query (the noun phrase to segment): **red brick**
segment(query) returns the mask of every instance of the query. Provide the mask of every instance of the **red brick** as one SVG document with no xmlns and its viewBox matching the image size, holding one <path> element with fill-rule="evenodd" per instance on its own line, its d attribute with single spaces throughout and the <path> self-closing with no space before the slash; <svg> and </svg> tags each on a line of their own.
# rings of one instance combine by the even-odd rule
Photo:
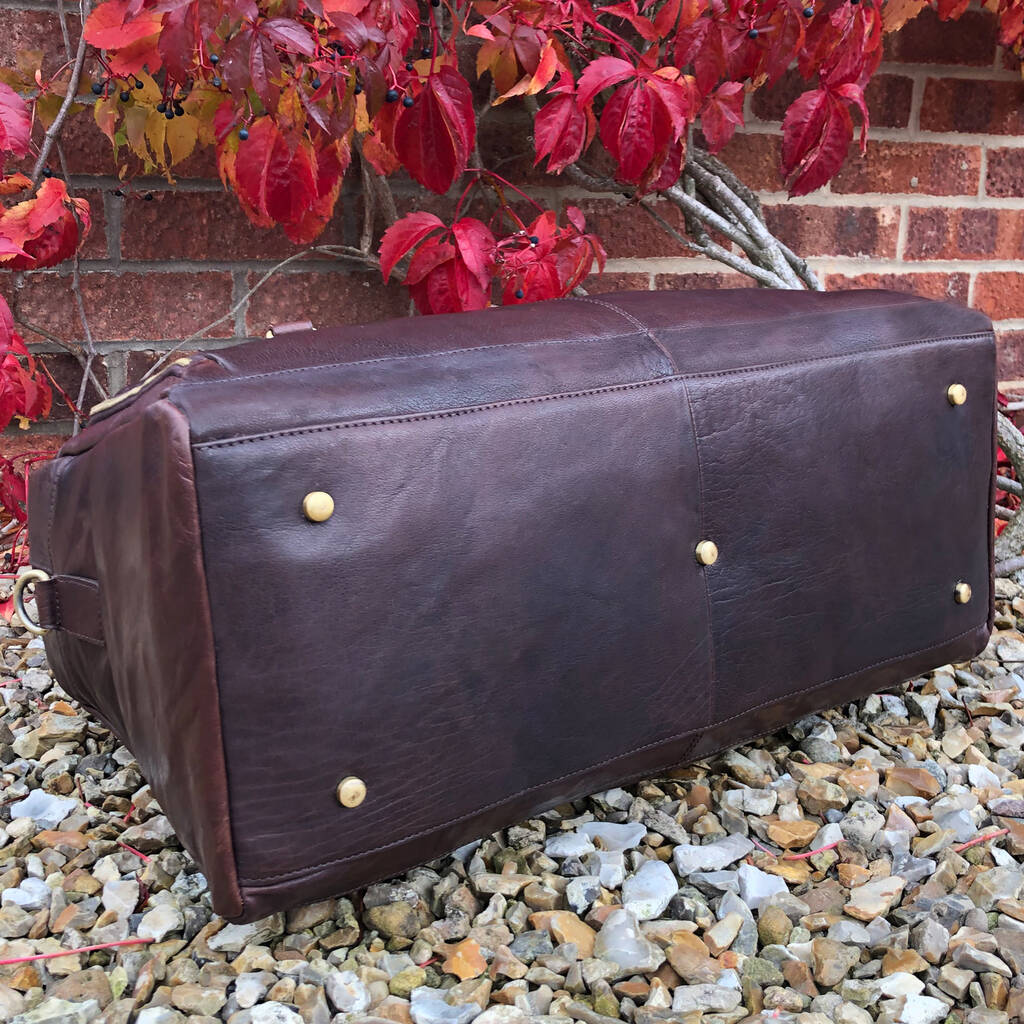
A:
<svg viewBox="0 0 1024 1024">
<path fill-rule="evenodd" d="M 781 136 L 776 134 L 754 133 L 737 133 L 718 155 L 749 188 L 764 191 L 777 191 L 785 187 L 779 169 L 780 160 Z"/>
<path fill-rule="evenodd" d="M 130 260 L 168 260 L 172 259 L 211 260 L 283 259 L 305 248 L 291 243 L 280 228 L 267 229 L 254 226 L 242 210 L 235 195 L 224 192 L 194 192 L 177 190 L 153 192 L 151 201 L 140 196 L 127 197 L 123 206 L 121 248 L 122 258 Z M 345 244 L 342 206 L 339 200 L 333 220 L 314 244 Z"/>
<path fill-rule="evenodd" d="M 650 290 L 648 273 L 610 272 L 605 272 L 601 274 L 594 272 L 584 280 L 583 286 L 589 294 L 600 294 L 623 290 Z"/>
<path fill-rule="evenodd" d="M 871 80 L 866 90 L 866 96 L 871 124 L 876 127 L 906 127 L 909 122 L 913 81 L 909 77 L 891 74 L 877 74 Z M 782 121 L 789 105 L 803 92 L 813 87 L 794 69 L 789 69 L 774 86 L 757 89 L 752 95 L 752 108 L 755 116 L 764 121 Z"/>
<path fill-rule="evenodd" d="M 1024 317 L 1024 272 L 1016 271 L 979 272 L 975 282 L 973 305 L 984 312 L 994 320 Z"/>
<path fill-rule="evenodd" d="M 979 147 L 880 140 L 873 140 L 868 143 L 866 155 L 861 157 L 854 145 L 845 164 L 831 183 L 832 192 L 844 193 L 909 193 L 941 195 L 976 194 L 979 185 L 981 156 Z"/>
<path fill-rule="evenodd" d="M 909 211 L 908 231 L 905 258 L 910 259 L 1015 259 L 1024 251 L 1024 210 L 925 208 L 916 208 Z"/>
<path fill-rule="evenodd" d="M 184 338 L 224 314 L 231 307 L 232 283 L 230 274 L 208 271 L 193 273 L 88 273 L 82 275 L 82 292 L 91 331 L 96 341 Z M 82 331 L 75 308 L 70 278 L 52 273 L 27 274 L 19 296 L 19 308 L 22 316 L 60 338 L 71 340 L 80 339 Z M 230 321 L 212 330 L 210 337 L 231 337 L 233 326 Z M 26 340 L 39 340 L 27 335 Z"/>
<path fill-rule="evenodd" d="M 886 36 L 886 59 L 908 63 L 921 63 L 984 66 L 991 66 L 996 52 L 997 21 L 989 12 L 973 10 L 967 12 L 955 22 L 943 22 L 933 8 L 927 7 L 898 31 Z"/>
<path fill-rule="evenodd" d="M 69 353 L 51 353 L 40 356 L 53 378 L 71 401 L 77 403 L 83 374 L 82 366 L 76 357 Z M 51 418 L 62 419 L 71 417 L 72 412 L 57 388 L 54 388 Z M 93 359 L 92 371 L 106 390 L 108 382 L 107 368 L 104 360 L 102 356 Z M 81 411 L 85 412 L 102 397 L 91 380 L 86 389 Z"/>
<path fill-rule="evenodd" d="M 897 207 L 819 206 L 781 204 L 765 206 L 764 212 L 767 225 L 778 238 L 802 256 L 834 255 L 849 256 L 892 257 L 896 256 L 899 213 Z"/>
<path fill-rule="evenodd" d="M 875 289 L 885 289 L 912 294 L 927 298 L 946 300 L 952 299 L 966 304 L 970 280 L 966 273 L 942 273 L 934 272 L 912 273 L 895 273 L 869 273 L 853 275 L 829 273 L 824 283 L 828 290 Z"/>
<path fill-rule="evenodd" d="M 756 283 L 748 276 L 732 271 L 727 270 L 722 272 L 712 271 L 675 274 L 658 274 L 655 278 L 655 290 L 689 290 L 757 287 Z"/>
<path fill-rule="evenodd" d="M 920 118 L 921 128 L 927 131 L 1024 135 L 1024 82 L 973 79 L 929 78 L 926 83 Z"/>
<path fill-rule="evenodd" d="M 47 76 L 52 75 L 67 62 L 59 20 L 56 11 L 13 9 L 5 5 L 2 14 L 2 31 L 0 35 L 0 67 L 17 67 L 22 57 L 28 62 L 28 55 L 34 52 L 41 54 L 41 61 L 31 62 L 31 72 L 37 67 Z M 72 13 L 68 4 L 67 22 L 72 49 L 76 45 L 79 35 L 80 19 Z M 94 73 L 99 67 L 95 60 L 89 59 L 84 69 L 87 75 Z"/>
<path fill-rule="evenodd" d="M 38 433 L 31 431 L 26 432 L 15 426 L 11 426 L 5 431 L 0 433 L 0 454 L 9 459 L 13 459 L 24 455 L 53 454 L 67 438 L 63 436 Z"/>
<path fill-rule="evenodd" d="M 635 204 L 629 204 L 608 198 L 586 198 L 570 200 L 585 214 L 588 229 L 600 237 L 610 258 L 652 257 L 670 257 L 692 255 L 690 251 L 669 235 L 651 215 Z M 685 231 L 682 215 L 678 208 L 666 201 L 660 201 L 654 206 L 659 215 L 681 233 Z"/>
<path fill-rule="evenodd" d="M 1024 379 L 1024 331 L 997 331 L 997 377 L 999 381 Z"/>
<path fill-rule="evenodd" d="M 987 169 L 985 187 L 987 195 L 998 197 L 1011 197 L 1024 196 L 1024 148 L 992 148 L 987 151 Z"/>
<path fill-rule="evenodd" d="M 350 274 L 329 272 L 280 274 L 258 291 L 250 300 L 247 318 L 248 332 L 254 336 L 262 336 L 271 325 L 309 319 L 317 327 L 351 323 L 367 323 L 408 315 L 410 303 L 407 290 L 399 284 L 384 285 L 378 274 Z M 254 283 L 257 275 L 251 274 L 250 285 Z"/>
</svg>

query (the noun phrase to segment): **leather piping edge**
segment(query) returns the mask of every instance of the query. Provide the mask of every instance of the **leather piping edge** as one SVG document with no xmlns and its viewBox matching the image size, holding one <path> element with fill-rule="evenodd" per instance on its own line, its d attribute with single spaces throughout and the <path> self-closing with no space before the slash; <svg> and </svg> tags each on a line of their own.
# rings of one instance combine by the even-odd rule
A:
<svg viewBox="0 0 1024 1024">
<path fill-rule="evenodd" d="M 194 597 L 197 613 L 201 617 L 209 639 L 212 674 L 206 685 L 210 687 L 216 731 L 221 741 L 216 751 L 210 751 L 214 765 L 209 777 L 209 784 L 219 791 L 225 810 L 227 848 L 224 852 L 222 862 L 225 878 L 230 887 L 228 894 L 229 904 L 215 910 L 224 918 L 237 917 L 244 913 L 244 898 L 238 877 L 235 850 L 234 825 L 230 809 L 230 788 L 228 784 L 226 753 L 223 738 L 223 718 L 217 666 L 217 648 L 213 624 L 207 579 L 205 549 L 203 544 L 196 469 L 193 446 L 188 443 L 186 455 L 190 478 L 186 490 L 191 498 L 190 515 L 194 517 L 200 542 L 196 546 L 197 569 L 201 577 L 201 585 Z M 185 423 L 186 432 L 190 435 L 191 427 L 183 412 L 172 402 L 167 404 L 173 415 L 180 417 Z"/>
</svg>

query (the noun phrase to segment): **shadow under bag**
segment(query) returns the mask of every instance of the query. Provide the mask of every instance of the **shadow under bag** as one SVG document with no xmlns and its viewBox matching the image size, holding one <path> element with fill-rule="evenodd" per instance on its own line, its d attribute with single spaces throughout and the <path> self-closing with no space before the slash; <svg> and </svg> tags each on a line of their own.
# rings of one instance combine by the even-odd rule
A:
<svg viewBox="0 0 1024 1024">
<path fill-rule="evenodd" d="M 615 294 L 286 335 L 193 356 L 106 407 L 31 478 L 31 556 L 42 577 L 36 597 L 48 655 L 60 683 L 131 747 L 179 836 L 208 878 L 216 912 L 242 922 L 392 875 L 551 805 L 680 764 L 982 650 L 991 631 L 995 376 L 992 326 L 984 316 L 956 305 L 879 291 L 819 294 L 749 290 Z"/>
</svg>

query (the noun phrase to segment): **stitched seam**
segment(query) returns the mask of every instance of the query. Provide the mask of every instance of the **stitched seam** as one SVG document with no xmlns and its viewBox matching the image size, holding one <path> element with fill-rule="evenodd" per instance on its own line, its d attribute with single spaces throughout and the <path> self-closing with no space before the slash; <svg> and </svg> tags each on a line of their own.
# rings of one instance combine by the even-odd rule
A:
<svg viewBox="0 0 1024 1024">
<path fill-rule="evenodd" d="M 343 361 L 299 367 L 292 367 L 250 375 L 202 381 L 184 381 L 178 386 L 192 387 L 238 380 L 258 379 L 313 369 L 323 369 L 386 361 L 427 358 L 473 351 L 547 344 L 583 343 L 600 339 L 596 338 L 560 339 L 542 342 L 515 342 L 492 346 L 480 346 L 435 353 L 422 353 L 373 358 L 355 361 Z M 752 321 L 718 322 L 705 325 L 689 325 L 681 330 L 699 330 L 709 327 L 756 326 L 769 323 L 789 322 L 823 316 L 821 310 L 806 314 L 797 314 Z M 836 312 L 853 313 L 865 310 L 878 310 L 904 307 L 913 303 L 902 302 L 877 305 L 852 306 Z M 615 340 L 632 335 L 611 336 L 603 340 Z M 217 357 L 216 362 L 226 366 L 222 359 Z M 203 352 L 204 356 L 214 358 L 211 353 Z M 581 297 L 572 301 L 582 301 Z"/>
<path fill-rule="evenodd" d="M 182 382 L 179 387 L 191 388 L 217 384 L 222 384 L 316 370 L 381 363 L 435 358 L 466 353 L 499 350 L 511 348 L 524 348 L 570 344 L 574 343 L 583 344 L 605 341 L 617 341 L 636 336 L 631 332 L 614 335 L 596 335 L 580 338 L 562 338 L 528 342 L 514 342 L 422 353 L 375 357 L 359 360 L 307 365 L 239 376 Z M 226 368 L 228 364 L 221 362 Z"/>
<path fill-rule="evenodd" d="M 679 374 L 680 370 L 674 359 L 665 347 L 654 335 L 648 326 L 640 321 L 627 311 L 613 303 L 587 296 L 589 297 L 576 297 L 576 301 L 591 303 L 608 309 L 624 317 L 648 338 L 665 358 L 675 374 Z"/>
<path fill-rule="evenodd" d="M 702 728 L 689 729 L 631 749 L 567 774 L 515 792 L 465 814 L 435 824 L 385 844 L 349 856 L 323 861 L 284 873 L 261 875 L 239 876 L 241 883 L 282 881 L 301 877 L 315 870 L 344 863 L 384 851 L 486 812 L 519 797 L 589 772 L 624 758 L 701 732 Z M 832 684 L 870 671 L 874 669 L 948 645 L 987 625 L 987 621 L 969 627 L 959 634 L 929 644 L 917 649 L 890 657 L 780 697 L 773 698 L 712 724 L 716 728 L 783 700 L 805 695 Z"/>
<path fill-rule="evenodd" d="M 702 566 L 701 571 L 706 609 L 707 634 L 709 657 L 709 691 L 706 714 L 709 727 L 713 719 L 716 707 L 717 674 L 715 640 L 712 624 L 712 606 L 708 573 L 712 566 Z M 705 510 L 701 444 L 692 401 L 685 381 L 683 381 L 682 388 L 687 408 L 695 445 L 698 492 L 698 539 L 703 540 L 705 536 Z"/>
<path fill-rule="evenodd" d="M 351 420 L 308 427 L 298 427 L 233 438 L 195 443 L 192 447 L 210 449 L 227 447 L 288 436 L 297 436 L 336 430 L 435 420 L 517 406 L 557 400 L 572 399 L 619 392 L 685 380 L 700 380 L 765 372 L 797 366 L 841 361 L 873 355 L 879 355 L 914 347 L 992 337 L 991 331 L 977 334 L 945 336 L 904 342 L 870 350 L 816 357 L 721 371 L 709 371 L 660 377 L 631 383 L 503 401 L 420 414 L 404 414 L 360 420 Z"/>
</svg>

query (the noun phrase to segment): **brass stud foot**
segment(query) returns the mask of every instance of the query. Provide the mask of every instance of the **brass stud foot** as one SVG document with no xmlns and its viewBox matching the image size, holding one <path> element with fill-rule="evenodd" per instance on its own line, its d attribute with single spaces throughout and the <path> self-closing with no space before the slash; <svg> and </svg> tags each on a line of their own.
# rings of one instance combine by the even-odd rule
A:
<svg viewBox="0 0 1024 1024">
<path fill-rule="evenodd" d="M 719 551 L 717 546 L 713 541 L 707 540 L 703 540 L 696 545 L 695 553 L 698 563 L 705 566 L 713 565 L 717 560 L 719 556 Z"/>
<path fill-rule="evenodd" d="M 960 383 L 954 383 L 948 387 L 946 394 L 950 404 L 954 406 L 959 406 L 965 404 L 967 397 L 967 391 L 965 386 Z"/>
<path fill-rule="evenodd" d="M 330 494 L 320 491 L 315 491 L 307 494 L 304 498 L 302 504 L 302 509 L 305 516 L 309 521 L 318 523 L 326 521 L 332 516 L 334 509 L 334 501 Z"/>
<path fill-rule="evenodd" d="M 972 594 L 972 589 L 968 583 L 961 581 L 955 585 L 954 592 L 955 601 L 960 604 L 966 604 L 971 600 Z"/>
<path fill-rule="evenodd" d="M 341 781 L 337 788 L 337 799 L 344 807 L 351 808 L 357 807 L 364 801 L 367 791 L 365 783 L 360 778 L 353 776 L 348 776 Z"/>
</svg>

